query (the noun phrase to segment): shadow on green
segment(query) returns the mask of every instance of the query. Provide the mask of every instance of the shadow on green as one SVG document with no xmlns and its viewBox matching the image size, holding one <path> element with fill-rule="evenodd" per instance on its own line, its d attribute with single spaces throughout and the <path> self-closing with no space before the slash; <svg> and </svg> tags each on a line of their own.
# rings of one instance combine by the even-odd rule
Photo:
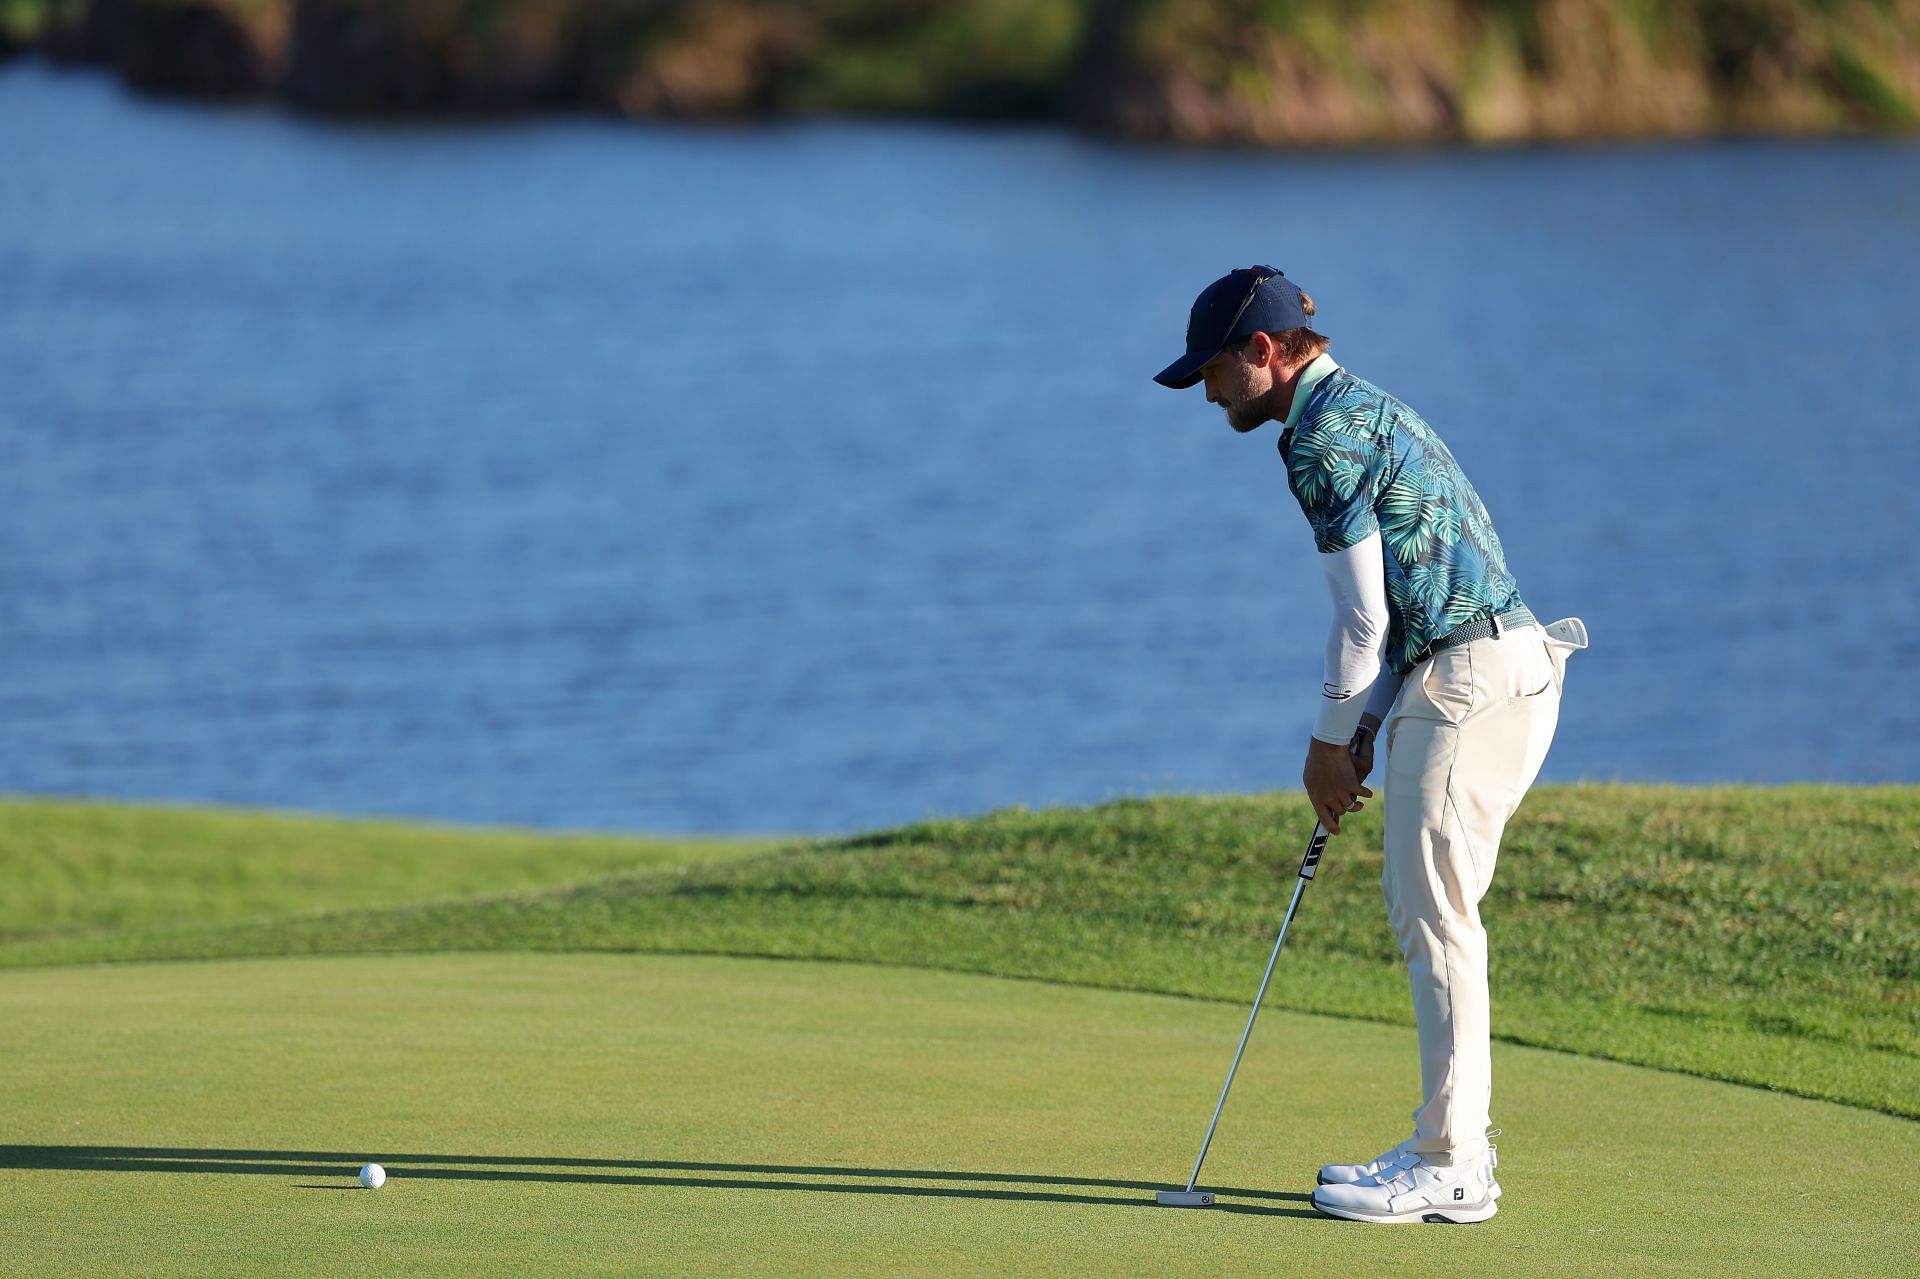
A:
<svg viewBox="0 0 1920 1279">
<path fill-rule="evenodd" d="M 1169 1187 L 1161 1182 L 992 1172 L 670 1161 L 419 1154 L 380 1155 L 383 1165 L 397 1180 L 506 1181 L 788 1191 L 1065 1203 L 1128 1207 L 1157 1207 L 1147 1195 Z M 284 1176 L 323 1175 L 353 1178 L 364 1156 L 346 1152 L 286 1151 L 258 1149 L 38 1145 L 0 1145 L 0 1169 Z M 975 1185 L 930 1187 L 850 1182 L 774 1180 L 797 1176 L 1074 1187 L 1107 1188 L 1143 1192 L 1143 1197 L 1035 1190 L 994 1189 Z M 1268 1216 L 1319 1217 L 1311 1208 L 1215 1202 L 1219 1211 Z M 1310 1201 L 1306 1193 L 1209 1186 L 1218 1194 L 1283 1203 Z M 303 1183 L 297 1188 L 334 1190 L 348 1187 Z M 693 1173 L 749 1174 L 744 1176 L 702 1177 Z"/>
</svg>

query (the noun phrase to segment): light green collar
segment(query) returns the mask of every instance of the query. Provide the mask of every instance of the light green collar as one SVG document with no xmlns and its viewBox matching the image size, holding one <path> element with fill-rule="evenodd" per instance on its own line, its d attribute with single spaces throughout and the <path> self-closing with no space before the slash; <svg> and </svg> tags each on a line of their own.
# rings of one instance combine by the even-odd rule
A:
<svg viewBox="0 0 1920 1279">
<path fill-rule="evenodd" d="M 1327 354 L 1322 353 L 1309 363 L 1301 372 L 1283 428 L 1290 430 L 1297 426 L 1305 405 L 1320 381 L 1341 367 Z"/>
</svg>

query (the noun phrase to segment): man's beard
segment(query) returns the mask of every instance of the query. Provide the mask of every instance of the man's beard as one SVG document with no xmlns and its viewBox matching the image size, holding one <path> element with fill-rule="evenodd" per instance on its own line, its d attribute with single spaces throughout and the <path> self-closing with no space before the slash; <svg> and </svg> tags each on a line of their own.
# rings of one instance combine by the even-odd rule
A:
<svg viewBox="0 0 1920 1279">
<path fill-rule="evenodd" d="M 1226 413 L 1230 426 L 1236 431 L 1242 433 L 1250 432 L 1269 420 L 1269 416 L 1258 402 L 1241 403 L 1229 402 Z"/>
</svg>

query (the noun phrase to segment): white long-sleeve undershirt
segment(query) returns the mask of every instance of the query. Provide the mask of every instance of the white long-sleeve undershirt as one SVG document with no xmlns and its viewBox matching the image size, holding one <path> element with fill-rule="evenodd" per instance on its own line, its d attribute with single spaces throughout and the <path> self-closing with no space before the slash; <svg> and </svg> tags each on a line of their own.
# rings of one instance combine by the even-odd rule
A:
<svg viewBox="0 0 1920 1279">
<path fill-rule="evenodd" d="M 1384 643 L 1390 620 L 1385 585 L 1384 549 L 1377 531 L 1349 548 L 1319 555 L 1333 604 L 1332 623 L 1326 646 L 1322 698 L 1313 737 L 1338 746 L 1350 743 L 1364 711 L 1384 716 L 1398 690 L 1400 680 L 1382 666 Z M 1375 708 L 1383 693 L 1385 702 Z"/>
<path fill-rule="evenodd" d="M 1395 702 L 1405 677 L 1393 671 L 1383 659 L 1380 671 L 1368 699 L 1365 714 L 1373 717 L 1376 723 L 1385 720 Z"/>
</svg>

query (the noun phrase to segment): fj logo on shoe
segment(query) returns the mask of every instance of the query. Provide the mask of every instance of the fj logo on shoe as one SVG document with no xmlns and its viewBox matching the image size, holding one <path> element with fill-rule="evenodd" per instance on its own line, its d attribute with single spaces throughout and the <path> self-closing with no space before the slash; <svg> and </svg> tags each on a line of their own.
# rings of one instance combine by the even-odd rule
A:
<svg viewBox="0 0 1920 1279">
<path fill-rule="evenodd" d="M 1464 1199 L 1464 1187 L 1456 1187 L 1453 1193 L 1453 1198 L 1457 1201 Z"/>
</svg>

